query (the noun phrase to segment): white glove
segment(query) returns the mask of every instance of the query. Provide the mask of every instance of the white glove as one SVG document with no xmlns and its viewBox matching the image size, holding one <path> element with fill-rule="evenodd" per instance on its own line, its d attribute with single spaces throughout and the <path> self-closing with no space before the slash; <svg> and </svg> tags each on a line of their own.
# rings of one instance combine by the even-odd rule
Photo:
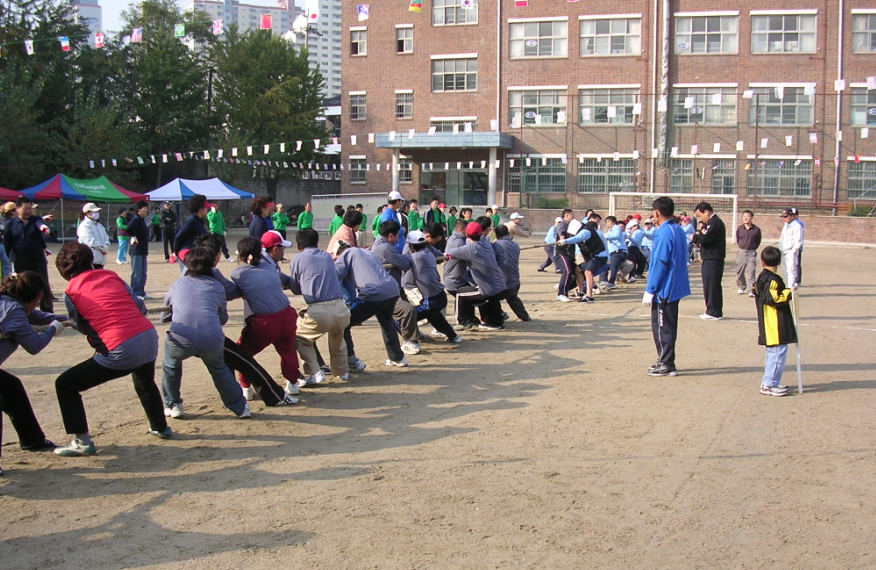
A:
<svg viewBox="0 0 876 570">
<path fill-rule="evenodd" d="M 54 337 L 56 337 L 60 335 L 63 331 L 65 327 L 64 326 L 63 322 L 56 320 L 55 320 L 50 323 L 50 326 L 54 327 L 55 332 L 54 333 Z"/>
<path fill-rule="evenodd" d="M 645 292 L 643 295 L 642 302 L 643 306 L 649 307 L 652 305 L 653 297 L 654 299 L 654 294 Z"/>
<path fill-rule="evenodd" d="M 138 243 L 138 239 L 136 237 L 132 237 L 130 240 L 131 245 L 132 244 L 136 244 Z"/>
<path fill-rule="evenodd" d="M 558 242 L 559 245 L 565 245 L 565 238 L 561 238 Z"/>
</svg>

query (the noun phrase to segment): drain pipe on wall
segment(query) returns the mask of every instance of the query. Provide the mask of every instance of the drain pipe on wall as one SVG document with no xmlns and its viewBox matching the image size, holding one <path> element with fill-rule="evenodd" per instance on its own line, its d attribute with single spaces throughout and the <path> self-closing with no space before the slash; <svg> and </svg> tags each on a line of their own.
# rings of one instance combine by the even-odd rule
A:
<svg viewBox="0 0 876 570">
<path fill-rule="evenodd" d="M 652 28 L 651 37 L 652 58 L 651 109 L 651 147 L 652 153 L 650 162 L 651 166 L 650 171 L 649 192 L 654 193 L 656 189 L 655 181 L 656 179 L 657 157 L 653 150 L 657 148 L 657 45 L 657 20 L 659 0 L 653 0 L 653 11 L 651 19 Z"/>
<path fill-rule="evenodd" d="M 497 1 L 496 32 L 496 96 L 495 117 L 497 129 L 497 134 L 502 132 L 500 120 L 501 100 L 501 74 L 502 56 L 501 34 L 502 20 L 501 1 Z M 488 186 L 488 203 L 491 205 L 496 203 L 496 189 L 498 180 L 499 172 L 495 165 L 498 148 L 491 148 L 489 159 L 488 172 L 493 172 L 493 176 L 488 178 L 493 183 Z M 507 199 L 506 192 L 503 191 L 503 198 L 502 202 L 503 209 L 507 204 Z"/>
<path fill-rule="evenodd" d="M 841 151 L 842 153 L 842 142 L 840 134 L 842 130 L 842 96 L 843 92 L 837 92 L 836 113 L 836 127 L 835 170 L 833 194 L 833 202 L 832 215 L 837 215 L 837 205 L 839 197 L 840 175 L 840 166 L 842 163 Z M 837 72 L 837 80 L 843 79 L 843 55 L 844 33 L 844 4 L 845 0 L 839 0 L 839 7 L 838 37 Z"/>
</svg>

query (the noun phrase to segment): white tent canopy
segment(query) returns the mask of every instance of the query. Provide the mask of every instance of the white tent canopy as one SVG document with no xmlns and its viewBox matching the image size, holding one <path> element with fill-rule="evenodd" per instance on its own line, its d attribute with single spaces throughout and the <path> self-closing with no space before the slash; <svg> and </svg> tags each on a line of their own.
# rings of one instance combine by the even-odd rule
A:
<svg viewBox="0 0 876 570">
<path fill-rule="evenodd" d="M 254 194 L 237 189 L 223 182 L 218 177 L 205 180 L 190 180 L 177 178 L 155 190 L 147 193 L 151 201 L 181 201 L 188 200 L 193 194 L 203 194 L 209 201 L 249 199 L 253 198 Z"/>
</svg>

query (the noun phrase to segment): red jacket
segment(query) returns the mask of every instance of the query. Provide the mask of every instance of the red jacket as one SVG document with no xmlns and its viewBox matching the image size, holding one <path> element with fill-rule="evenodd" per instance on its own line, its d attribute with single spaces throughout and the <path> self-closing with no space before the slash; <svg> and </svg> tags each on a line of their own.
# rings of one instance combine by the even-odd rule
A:
<svg viewBox="0 0 876 570">
<path fill-rule="evenodd" d="M 153 328 L 152 323 L 142 314 L 132 298 L 123 280 L 114 272 L 107 270 L 89 270 L 73 278 L 69 282 L 65 292 L 74 306 L 81 320 L 87 321 L 88 326 L 81 330 L 87 335 L 90 345 L 100 352 L 111 351 L 134 336 Z"/>
</svg>

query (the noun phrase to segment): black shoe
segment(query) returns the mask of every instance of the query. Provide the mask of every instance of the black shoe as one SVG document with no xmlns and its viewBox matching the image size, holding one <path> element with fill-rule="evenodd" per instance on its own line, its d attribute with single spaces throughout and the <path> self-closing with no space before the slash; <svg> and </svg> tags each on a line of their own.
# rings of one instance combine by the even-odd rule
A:
<svg viewBox="0 0 876 570">
<path fill-rule="evenodd" d="M 578 302 L 580 303 L 584 303 L 591 304 L 595 302 L 595 300 L 591 297 L 585 295 L 580 298 Z"/>
<path fill-rule="evenodd" d="M 22 447 L 23 450 L 34 452 L 52 450 L 58 446 L 55 443 L 48 439 L 44 439 L 43 441 L 35 445 L 30 446 L 26 447 Z"/>
<path fill-rule="evenodd" d="M 529 322 L 533 319 L 531 317 L 527 315 L 527 316 L 520 318 L 521 321 L 525 322 Z"/>
<path fill-rule="evenodd" d="M 646 373 L 650 376 L 656 377 L 671 376 L 677 376 L 677 371 L 674 367 L 670 367 L 665 363 L 655 369 L 651 369 Z"/>
<path fill-rule="evenodd" d="M 546 269 L 540 267 L 536 270 L 539 272 L 546 272 Z"/>
</svg>

